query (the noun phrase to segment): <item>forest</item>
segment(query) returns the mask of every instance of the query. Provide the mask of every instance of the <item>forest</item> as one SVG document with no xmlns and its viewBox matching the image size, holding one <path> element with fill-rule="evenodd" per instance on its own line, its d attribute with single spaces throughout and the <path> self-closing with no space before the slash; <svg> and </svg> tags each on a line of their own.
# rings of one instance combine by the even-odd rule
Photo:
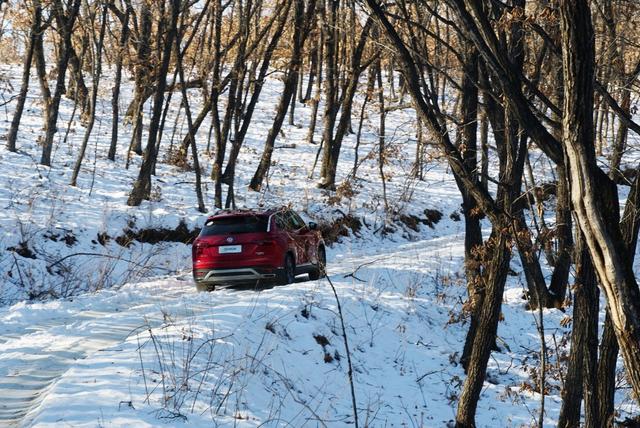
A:
<svg viewBox="0 0 640 428">
<path fill-rule="evenodd" d="M 637 415 L 640 395 L 640 295 L 635 258 L 640 222 L 640 179 L 638 157 L 640 78 L 640 4 L 632 0 L 239 0 L 0 0 L 0 61 L 17 72 L 14 84 L 1 82 L 6 119 L 5 153 L 22 153 L 25 138 L 38 138 L 28 150 L 36 168 L 56 168 L 56 151 L 68 151 L 70 178 L 65 186 L 76 187 L 89 171 L 95 139 L 106 142 L 107 151 L 95 154 L 106 162 L 105 178 L 126 168 L 132 175 L 125 205 L 135 208 L 173 190 L 156 172 L 169 166 L 187 174 L 193 206 L 200 213 L 241 208 L 247 194 L 259 194 L 267 189 L 278 155 L 302 145 L 314 147 L 313 165 L 307 165 L 315 187 L 331 198 L 349 199 L 355 188 L 373 182 L 381 188 L 382 232 L 406 218 L 392 201 L 394 158 L 408 159 L 412 181 L 426 181 L 432 164 L 442 165 L 455 184 L 463 223 L 464 337 L 458 359 L 464 373 L 452 427 L 473 428 L 493 352 L 503 347 L 498 331 L 503 315 L 503 297 L 515 262 L 522 273 L 526 311 L 533 314 L 541 345 L 538 370 L 530 388 L 543 397 L 537 426 L 544 426 L 546 374 L 557 369 L 562 379 L 560 411 L 554 423 L 561 427 L 600 427 L 621 424 L 616 408 L 616 391 L 631 390 Z M 566 356 L 549 361 L 544 324 L 549 313 L 567 315 L 570 334 Z M 409 144 L 398 144 L 389 118 L 398 111 L 411 117 Z M 264 112 L 257 107 L 267 99 L 274 100 L 259 146 L 249 149 L 246 143 Z M 373 164 L 375 175 L 362 176 L 363 162 Z M 36 121 L 38 130 L 27 137 L 25 125 Z M 292 127 L 300 138 L 282 140 Z M 64 104 L 72 107 L 71 117 L 60 115 Z M 638 426 L 640 419 L 628 418 L 625 426 Z M 79 142 L 66 148 L 70 132 Z M 11 176 L 10 164 L 3 162 L 4 175 Z M 275 96 L 269 86 L 274 79 L 279 85 Z M 375 150 L 362 149 L 369 137 Z M 359 424 L 354 397 L 355 427 Z M 295 199 L 295 188 L 285 198 Z"/>
</svg>

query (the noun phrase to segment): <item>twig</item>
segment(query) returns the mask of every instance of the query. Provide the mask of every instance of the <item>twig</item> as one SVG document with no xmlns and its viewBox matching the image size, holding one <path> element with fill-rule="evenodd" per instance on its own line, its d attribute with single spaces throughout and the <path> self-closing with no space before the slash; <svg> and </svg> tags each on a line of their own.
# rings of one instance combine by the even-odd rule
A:
<svg viewBox="0 0 640 428">
<path fill-rule="evenodd" d="M 70 254 L 66 256 L 47 266 L 47 269 L 50 269 L 59 264 L 65 260 L 72 257 L 79 256 L 92 256 L 109 258 L 127 262 L 141 268 L 147 268 L 160 269 L 169 272 L 173 270 L 157 266 L 148 266 L 141 264 L 129 259 L 125 259 L 121 257 L 106 254 L 83 252 L 76 253 Z"/>
<path fill-rule="evenodd" d="M 7 100 L 0 103 L 0 107 L 3 107 L 7 105 L 17 98 L 18 98 L 18 95 L 14 95 Z"/>
<path fill-rule="evenodd" d="M 21 286 L 23 289 L 24 287 L 24 282 L 19 264 L 14 252 L 12 251 L 11 253 L 13 257 L 15 266 L 16 266 L 20 278 Z"/>
<path fill-rule="evenodd" d="M 364 263 L 358 266 L 352 273 L 344 275 L 343 278 L 353 277 L 355 279 L 362 282 L 367 282 L 355 276 L 359 269 L 365 266 L 366 266 L 377 263 L 377 262 L 389 259 L 391 257 L 385 257 L 383 258 L 378 259 L 365 263 Z"/>
<path fill-rule="evenodd" d="M 353 373 L 351 357 L 348 341 L 341 304 L 335 287 L 331 280 L 329 276 L 325 276 L 330 285 L 334 295 L 337 304 L 338 314 L 341 323 L 342 333 L 343 338 L 347 357 L 348 367 L 348 376 L 350 387 L 354 417 L 354 423 L 355 428 L 359 428 L 358 419 L 357 408 L 357 404 L 353 379 Z"/>
<path fill-rule="evenodd" d="M 141 367 L 143 378 L 145 390 L 146 398 L 145 402 L 146 401 L 148 402 L 149 398 L 149 394 L 145 371 L 144 364 L 142 356 L 142 347 L 140 343 L 140 338 L 138 334 L 137 338 L 138 346 L 138 352 L 140 360 Z"/>
<path fill-rule="evenodd" d="M 421 382 L 425 377 L 438 373 L 440 373 L 443 371 L 441 370 L 435 370 L 426 373 L 418 378 L 416 380 L 417 383 Z"/>
</svg>

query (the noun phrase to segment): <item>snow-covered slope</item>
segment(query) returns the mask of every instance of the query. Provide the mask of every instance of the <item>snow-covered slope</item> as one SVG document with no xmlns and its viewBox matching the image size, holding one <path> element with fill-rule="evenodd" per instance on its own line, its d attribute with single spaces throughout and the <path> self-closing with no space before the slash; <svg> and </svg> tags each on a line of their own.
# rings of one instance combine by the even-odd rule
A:
<svg viewBox="0 0 640 428">
<path fill-rule="evenodd" d="M 259 289 L 237 288 L 197 294 L 186 275 L 127 285 L 116 292 L 108 290 L 71 299 L 5 308 L 0 314 L 4 332 L 0 340 L 4 351 L 0 355 L 0 387 L 7 399 L 0 408 L 0 418 L 26 409 L 23 423 L 39 427 L 74 426 L 352 426 L 353 410 L 348 378 L 348 363 L 336 301 L 328 280 L 299 282 L 290 286 Z M 465 293 L 464 281 L 457 275 L 463 252 L 463 224 L 451 222 L 426 239 L 413 243 L 389 243 L 352 246 L 347 242 L 329 252 L 329 273 L 341 303 L 351 355 L 358 416 L 362 426 L 415 426 L 442 427 L 453 418 L 464 374 L 456 359 L 464 339 L 464 325 L 458 322 Z M 525 312 L 518 288 L 506 292 L 505 319 L 500 326 L 500 337 L 510 347 L 492 358 L 487 386 L 481 398 L 478 422 L 483 427 L 528 425 L 536 417 L 539 396 L 520 388 L 530 380 L 527 368 L 536 364 L 530 358 L 538 346 L 532 315 Z M 547 400 L 548 421 L 551 425 L 558 411 L 559 396 L 556 390 Z M 550 313 L 546 322 L 557 326 L 560 315 Z M 560 328 L 553 331 L 560 336 L 569 330 Z"/>
<path fill-rule="evenodd" d="M 17 154 L 0 149 L 0 261 L 0 425 L 51 427 L 66 426 L 353 426 L 354 412 L 348 378 L 348 359 L 335 297 L 328 280 L 299 282 L 285 287 L 223 289 L 198 295 L 189 277 L 190 247 L 179 242 L 121 244 L 120 236 L 145 229 L 196 229 L 206 217 L 196 210 L 193 173 L 159 162 L 152 199 L 135 208 L 125 205 L 141 159 L 134 155 L 129 169 L 124 168 L 131 129 L 121 125 L 116 163 L 106 160 L 111 124 L 108 93 L 101 94 L 98 118 L 77 187 L 67 185 L 83 131 L 68 99 L 63 102 L 52 168 L 39 166 L 42 109 L 34 88 L 21 127 Z M 334 245 L 328 253 L 329 273 L 341 304 L 352 362 L 357 414 L 361 426 L 442 427 L 453 419 L 464 376 L 458 362 L 467 326 L 462 306 L 466 295 L 462 269 L 464 223 L 458 220 L 460 197 L 443 161 L 431 157 L 427 163 L 423 182 L 411 175 L 415 150 L 414 114 L 409 110 L 395 110 L 387 116 L 388 156 L 386 167 L 389 211 L 385 211 L 377 162 L 376 115 L 366 119 L 360 153 L 359 178 L 336 194 L 316 189 L 317 173 L 309 179 L 319 146 L 305 143 L 310 108 L 297 105 L 295 125 L 286 125 L 276 147 L 267 187 L 260 194 L 246 190 L 271 122 L 282 82 L 273 78 L 267 85 L 239 159 L 236 200 L 240 206 L 291 204 L 308 219 L 327 222 L 352 214 L 362 221 L 362 228 Z M 539 341 L 533 314 L 524 310 L 520 267 L 513 261 L 499 331 L 500 352 L 494 352 L 478 413 L 478 426 L 530 426 L 538 416 L 541 398 L 533 385 L 539 369 Z M 570 333 L 569 314 L 545 310 L 545 324 L 551 357 L 545 422 L 553 426 L 559 410 L 561 376 L 557 368 Z M 161 147 L 162 159 L 187 131 L 182 119 L 177 121 L 179 97 L 175 97 Z M 355 138 L 351 134 L 344 143 L 338 178 L 341 183 L 352 172 Z M 444 216 L 434 229 L 420 223 L 427 209 L 438 209 Z M 4 134 L 13 115 L 9 102 L 0 123 L 0 135 Z M 618 398 L 619 411 L 635 410 L 623 389 Z M 196 138 L 204 153 L 209 125 L 206 121 Z M 211 209 L 213 186 L 207 177 L 204 188 L 207 207 Z M 0 72 L 15 82 L 20 69 L 4 67 Z M 202 156 L 203 177 L 210 175 L 211 159 Z M 200 96 L 193 90 L 191 101 L 197 111 Z"/>
</svg>

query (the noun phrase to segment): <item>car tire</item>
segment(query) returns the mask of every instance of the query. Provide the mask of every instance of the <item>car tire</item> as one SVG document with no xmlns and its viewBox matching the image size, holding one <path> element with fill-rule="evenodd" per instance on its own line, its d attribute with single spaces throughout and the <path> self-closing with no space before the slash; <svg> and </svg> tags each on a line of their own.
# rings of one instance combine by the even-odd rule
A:
<svg viewBox="0 0 640 428">
<path fill-rule="evenodd" d="M 319 247 L 317 255 L 318 260 L 317 264 L 314 268 L 309 274 L 310 280 L 315 280 L 326 277 L 326 253 L 324 247 Z"/>
<path fill-rule="evenodd" d="M 196 283 L 196 288 L 198 292 L 208 292 L 213 291 L 215 290 L 215 286 L 206 284 L 204 283 Z"/>
<path fill-rule="evenodd" d="M 295 263 L 292 255 L 289 252 L 285 257 L 284 265 L 282 269 L 278 272 L 278 283 L 281 285 L 285 285 L 293 283 L 295 279 Z"/>
</svg>

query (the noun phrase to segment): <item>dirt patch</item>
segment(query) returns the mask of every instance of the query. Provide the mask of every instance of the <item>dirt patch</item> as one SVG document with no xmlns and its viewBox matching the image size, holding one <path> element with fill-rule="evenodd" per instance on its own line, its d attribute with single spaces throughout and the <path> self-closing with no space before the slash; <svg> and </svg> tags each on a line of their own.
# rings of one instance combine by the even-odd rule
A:
<svg viewBox="0 0 640 428">
<path fill-rule="evenodd" d="M 16 253 L 22 257 L 26 258 L 35 259 L 37 258 L 35 253 L 30 249 L 27 242 L 21 242 L 16 246 L 8 247 L 7 250 Z"/>
<path fill-rule="evenodd" d="M 340 212 L 343 216 L 331 222 L 323 222 L 319 223 L 319 228 L 326 244 L 332 244 L 338 241 L 342 236 L 348 236 L 352 233 L 357 237 L 359 232 L 362 227 L 362 221 L 358 218 L 350 214 L 344 214 Z"/>
<path fill-rule="evenodd" d="M 134 230 L 129 228 L 125 229 L 123 234 L 116 237 L 112 237 L 105 233 L 99 233 L 96 240 L 102 245 L 106 245 L 110 240 L 114 240 L 119 245 L 125 247 L 129 247 L 133 242 L 137 242 L 155 244 L 162 242 L 178 242 L 186 244 L 191 244 L 200 233 L 201 229 L 197 228 L 191 231 L 182 220 L 175 229 L 161 228 L 150 228 L 139 230 Z"/>
<path fill-rule="evenodd" d="M 403 214 L 399 216 L 399 220 L 403 223 L 410 229 L 414 231 L 419 231 L 419 225 L 422 221 L 420 218 L 414 215 L 407 215 Z"/>
<path fill-rule="evenodd" d="M 425 217 L 422 221 L 422 223 L 432 228 L 442 219 L 443 215 L 444 214 L 440 211 L 435 209 L 425 209 L 423 212 L 425 216 Z"/>
<path fill-rule="evenodd" d="M 73 233 L 69 231 L 65 231 L 64 233 L 54 233 L 52 232 L 45 234 L 45 238 L 46 238 L 54 242 L 64 242 L 67 246 L 71 247 L 77 243 L 77 239 Z"/>
</svg>

